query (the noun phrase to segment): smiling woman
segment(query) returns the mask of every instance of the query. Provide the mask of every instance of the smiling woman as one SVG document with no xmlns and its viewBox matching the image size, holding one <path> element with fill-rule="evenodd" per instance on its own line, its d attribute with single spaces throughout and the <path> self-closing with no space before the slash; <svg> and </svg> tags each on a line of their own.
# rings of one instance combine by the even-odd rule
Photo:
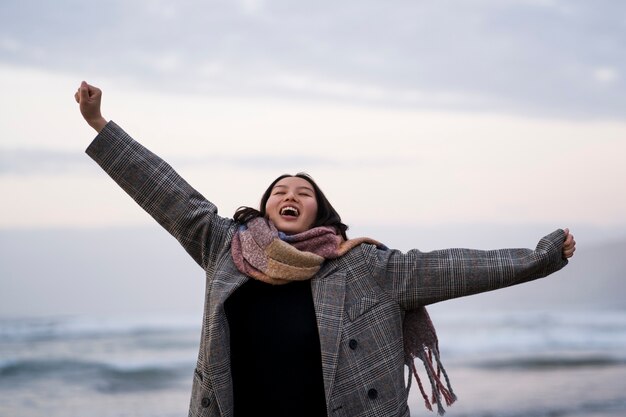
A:
<svg viewBox="0 0 626 417">
<path fill-rule="evenodd" d="M 559 229 L 541 239 L 535 249 L 512 249 L 490 250 L 451 249 L 429 252 L 392 250 L 370 238 L 347 239 L 347 227 L 314 181 L 305 174 L 279 176 L 265 191 L 258 210 L 247 207 L 240 208 L 231 219 L 217 215 L 217 207 L 188 184 L 167 163 L 134 140 L 114 122 L 105 120 L 100 113 L 101 90 L 83 82 L 75 95 L 84 119 L 99 133 L 86 152 L 149 214 L 177 240 L 206 273 L 206 295 L 200 348 L 193 384 L 189 416 L 261 417 L 382 416 L 409 417 L 407 397 L 412 377 L 405 383 L 404 366 L 408 366 L 415 377 L 427 407 L 436 402 L 439 413 L 456 399 L 441 363 L 436 335 L 424 306 L 445 300 L 514 285 L 549 275 L 565 266 L 576 248 L 570 231 Z M 431 388 L 429 399 L 412 361 L 416 358 L 422 359 Z"/>
</svg>

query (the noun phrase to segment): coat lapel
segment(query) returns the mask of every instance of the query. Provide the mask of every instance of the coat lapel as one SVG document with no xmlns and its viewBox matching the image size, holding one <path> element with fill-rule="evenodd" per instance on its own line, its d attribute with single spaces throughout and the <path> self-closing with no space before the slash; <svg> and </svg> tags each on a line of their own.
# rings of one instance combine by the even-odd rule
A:
<svg viewBox="0 0 626 417">
<path fill-rule="evenodd" d="M 331 398 L 332 386 L 336 372 L 343 317 L 345 293 L 345 273 L 336 271 L 334 262 L 328 262 L 311 282 L 313 298 L 320 340 L 323 377 L 326 399 Z"/>
<path fill-rule="evenodd" d="M 221 412 L 224 417 L 232 417 L 233 407 L 232 375 L 230 369 L 230 339 L 228 323 L 224 308 L 224 302 L 235 290 L 248 280 L 246 276 L 237 272 L 232 264 L 232 273 L 227 275 L 228 280 L 216 279 L 211 286 L 208 306 L 209 310 L 209 344 L 207 348 L 209 377 Z"/>
</svg>

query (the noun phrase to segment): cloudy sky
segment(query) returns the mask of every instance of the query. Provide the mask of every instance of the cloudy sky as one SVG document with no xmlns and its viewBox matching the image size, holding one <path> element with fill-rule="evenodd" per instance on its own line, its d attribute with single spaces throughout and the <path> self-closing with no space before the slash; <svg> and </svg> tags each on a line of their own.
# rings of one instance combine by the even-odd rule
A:
<svg viewBox="0 0 626 417">
<path fill-rule="evenodd" d="M 201 309 L 202 279 L 179 280 L 172 289 L 171 275 L 201 276 L 201 272 L 83 152 L 95 134 L 82 120 L 72 96 L 82 79 L 103 88 L 103 113 L 165 159 L 228 216 L 240 205 L 255 205 L 268 183 L 282 172 L 307 171 L 316 178 L 355 235 L 370 235 L 401 249 L 413 248 L 530 246 L 555 227 L 572 227 L 579 243 L 578 267 L 564 271 L 581 274 L 573 286 L 585 290 L 594 285 L 583 272 L 598 269 L 584 259 L 591 245 L 626 241 L 626 85 L 626 3 L 621 1 L 543 0 L 284 1 L 260 0 L 150 1 L 2 0 L 0 10 L 0 314 L 37 314 Z M 624 270 L 611 262 L 620 256 L 601 261 L 608 269 Z"/>
<path fill-rule="evenodd" d="M 210 1 L 63 1 L 4 0 L 0 5 L 0 185 L 3 196 L 0 228 L 81 227 L 139 225 L 151 221 L 124 196 L 82 152 L 95 135 L 80 117 L 72 95 L 83 78 L 104 90 L 103 113 L 169 162 L 228 216 L 240 205 L 255 205 L 266 185 L 281 172 L 307 171 L 319 181 L 348 224 L 547 224 L 557 226 L 598 226 L 624 237 L 626 157 L 626 3 L 619 1 L 536 0 L 394 1 L 274 1 L 270 0 Z"/>
</svg>

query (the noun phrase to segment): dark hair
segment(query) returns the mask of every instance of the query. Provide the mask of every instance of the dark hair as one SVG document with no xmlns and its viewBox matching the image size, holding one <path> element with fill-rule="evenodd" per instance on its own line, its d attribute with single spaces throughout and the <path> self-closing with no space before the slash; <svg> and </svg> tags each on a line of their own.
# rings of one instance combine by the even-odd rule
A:
<svg viewBox="0 0 626 417">
<path fill-rule="evenodd" d="M 330 203 L 312 177 L 305 173 L 301 172 L 294 175 L 288 174 L 284 174 L 275 179 L 269 186 L 262 196 L 258 210 L 250 207 L 243 206 L 238 208 L 233 216 L 234 220 L 240 223 L 245 223 L 256 217 L 266 217 L 265 207 L 267 202 L 276 183 L 284 178 L 291 177 L 296 177 L 301 178 L 310 183 L 314 190 L 318 207 L 317 214 L 313 227 L 326 226 L 333 227 L 343 238 L 347 240 L 347 236 L 346 232 L 349 227 L 342 222 L 340 216 Z"/>
</svg>

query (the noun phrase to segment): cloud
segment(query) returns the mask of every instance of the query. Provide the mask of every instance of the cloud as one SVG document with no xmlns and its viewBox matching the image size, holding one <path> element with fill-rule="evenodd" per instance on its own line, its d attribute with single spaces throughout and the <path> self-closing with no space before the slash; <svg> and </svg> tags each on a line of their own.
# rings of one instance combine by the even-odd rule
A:
<svg viewBox="0 0 626 417">
<path fill-rule="evenodd" d="M 466 105 L 470 106 L 484 106 L 490 99 L 478 93 L 473 94 L 445 90 L 435 91 L 402 88 L 391 86 L 368 84 L 361 84 L 347 81 L 317 78 L 315 74 L 302 74 L 279 72 L 270 78 L 268 82 L 288 91 L 321 97 L 330 97 L 334 99 L 339 99 L 372 103 L 399 105 L 437 106 L 437 107 Z"/>
<path fill-rule="evenodd" d="M 613 84 L 620 79 L 619 74 L 617 69 L 613 67 L 599 67 L 594 69 L 593 76 L 595 80 L 602 84 Z"/>
<path fill-rule="evenodd" d="M 250 14 L 254 14 L 258 13 L 264 9 L 265 5 L 265 1 L 263 0 L 240 0 L 240 2 L 241 8 L 244 13 Z"/>
<path fill-rule="evenodd" d="M 167 160 L 175 167 L 225 166 L 248 170 L 275 170 L 277 166 L 289 170 L 298 170 L 305 166 L 311 168 L 331 168 L 339 170 L 351 169 L 357 167 L 374 167 L 381 168 L 404 165 L 414 165 L 415 161 L 407 158 L 395 157 L 344 158 L 338 159 L 303 155 L 278 156 L 266 155 L 246 156 L 221 155 L 190 157 L 171 157 Z M 85 173 L 95 163 L 82 152 L 75 152 L 46 149 L 34 149 L 2 148 L 0 152 L 0 176 L 13 175 L 25 176 L 45 174 L 52 175 L 75 174 Z"/>
<path fill-rule="evenodd" d="M 82 171 L 87 165 L 84 154 L 79 154 L 75 152 L 71 152 L 52 150 L 30 149 L 5 148 L 0 150 L 0 175 L 16 175 L 47 174 L 60 174 L 72 172 Z"/>
<path fill-rule="evenodd" d="M 21 48 L 21 43 L 16 40 L 12 38 L 8 37 L 0 37 L 0 50 L 5 50 L 3 51 L 14 53 L 14 52 L 18 52 Z"/>
<path fill-rule="evenodd" d="M 625 2 L 603 1 L 601 5 L 580 0 L 520 0 L 505 2 L 490 0 L 469 0 L 456 5 L 453 12 L 446 3 L 434 1 L 400 1 L 388 6 L 374 0 L 325 3 L 303 0 L 296 5 L 288 1 L 240 0 L 236 2 L 212 1 L 191 1 L 171 5 L 162 1 L 127 2 L 114 0 L 105 3 L 40 5 L 35 11 L 24 1 L 6 0 L 0 8 L 0 62 L 24 65 L 125 80 L 149 89 L 179 93 L 281 96 L 349 100 L 361 104 L 378 104 L 466 110 L 482 109 L 577 118 L 595 116 L 625 118 L 626 90 L 621 75 L 626 69 L 626 56 L 622 40 L 626 35 L 622 16 L 626 15 Z M 97 59 L 85 59 L 85 53 L 75 51 L 97 51 Z M 612 90 L 598 89 L 598 83 L 611 84 Z M 86 16 L 99 16 L 96 26 Z M 599 70 L 598 62 L 609 63 Z M 74 28 L 70 34 L 64 27 Z"/>
</svg>

